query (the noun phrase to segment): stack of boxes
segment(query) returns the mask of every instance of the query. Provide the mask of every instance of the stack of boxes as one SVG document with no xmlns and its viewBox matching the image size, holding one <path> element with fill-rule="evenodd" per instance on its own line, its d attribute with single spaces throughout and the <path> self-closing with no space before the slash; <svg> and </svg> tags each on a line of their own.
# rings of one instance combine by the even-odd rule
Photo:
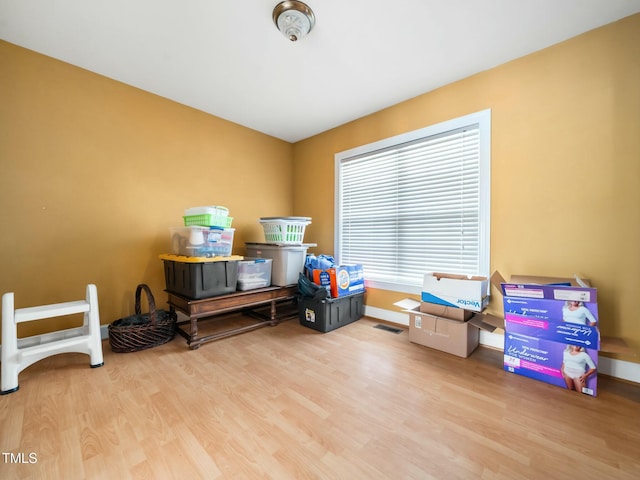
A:
<svg viewBox="0 0 640 480">
<path fill-rule="evenodd" d="M 233 218 L 228 215 L 228 209 L 220 206 L 205 206 L 186 209 L 183 217 L 184 227 L 171 228 L 171 254 L 164 254 L 160 256 L 164 263 L 166 286 L 167 291 L 193 299 L 200 299 L 236 291 L 238 276 L 238 262 L 244 257 L 232 255 L 234 230 L 231 226 Z"/>
<path fill-rule="evenodd" d="M 621 338 L 600 338 L 597 291 L 584 280 L 546 277 L 512 276 L 507 283 L 499 272 L 494 272 L 490 283 L 503 293 L 504 316 L 500 317 L 483 311 L 488 304 L 488 286 L 486 278 L 434 273 L 425 274 L 421 302 L 408 299 L 395 303 L 410 314 L 409 341 L 467 358 L 479 344 L 479 329 L 492 332 L 499 328 L 504 329 L 504 370 L 592 396 L 597 394 L 598 351 L 636 355 Z"/>
<path fill-rule="evenodd" d="M 249 242 L 245 243 L 248 256 L 253 258 L 270 259 L 271 265 L 270 284 L 278 286 L 287 286 L 296 284 L 298 280 L 298 275 L 303 272 L 305 259 L 308 248 L 316 245 L 303 243 L 306 227 L 311 224 L 311 217 L 261 217 L 259 221 L 264 231 L 265 243 Z"/>
<path fill-rule="evenodd" d="M 479 345 L 479 328 L 485 327 L 472 322 L 475 313 L 482 312 L 488 304 L 488 281 L 487 277 L 458 275 L 443 273 L 426 273 L 424 279 L 420 303 L 409 298 L 395 304 L 409 313 L 409 341 L 465 358 L 469 356 Z"/>
<path fill-rule="evenodd" d="M 172 253 L 176 255 L 207 258 L 221 256 L 230 256 L 232 252 L 234 234 L 235 230 L 231 226 L 233 218 L 229 216 L 229 212 L 226 207 L 218 206 L 205 206 L 186 209 L 183 217 L 184 227 L 171 228 L 172 241 L 171 239 Z"/>
<path fill-rule="evenodd" d="M 332 298 L 337 298 L 352 295 L 363 294 L 365 290 L 364 285 L 364 279 L 363 266 L 359 264 L 343 265 L 327 268 L 329 269 L 315 269 L 310 272 L 313 282 L 328 289 Z"/>
<path fill-rule="evenodd" d="M 328 268 L 313 268 L 307 272 L 307 277 L 317 285 L 325 287 L 327 294 L 326 298 L 311 298 L 302 296 L 298 300 L 299 320 L 302 325 L 324 333 L 331 331 L 360 319 L 364 313 L 364 298 L 365 290 L 363 266 L 359 264 L 332 266 Z"/>
<path fill-rule="evenodd" d="M 583 282 L 582 286 L 571 280 L 549 283 L 542 278 L 540 283 L 517 282 L 513 277 L 511 282 L 500 282 L 503 298 L 505 327 L 504 370 L 596 397 L 598 352 L 600 348 L 600 335 L 598 324 L 597 291 Z"/>
</svg>

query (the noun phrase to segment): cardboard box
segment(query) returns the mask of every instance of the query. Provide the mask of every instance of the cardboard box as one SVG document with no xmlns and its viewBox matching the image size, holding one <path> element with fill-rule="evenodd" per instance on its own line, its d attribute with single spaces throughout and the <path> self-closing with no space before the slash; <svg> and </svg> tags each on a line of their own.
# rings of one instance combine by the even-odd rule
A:
<svg viewBox="0 0 640 480">
<path fill-rule="evenodd" d="M 516 315 L 509 313 L 505 313 L 505 328 L 508 333 L 518 333 L 532 337 L 554 341 L 567 344 L 572 344 L 591 349 L 600 350 L 600 334 L 597 327 L 564 322 L 550 321 L 527 316 Z"/>
<path fill-rule="evenodd" d="M 561 285 L 580 287 L 590 287 L 590 280 L 577 276 L 571 277 L 561 277 L 539 276 L 525 275 L 517 274 L 511 276 L 509 281 L 512 283 L 529 284 Z M 502 283 L 507 283 L 503 278 Z M 500 273 L 496 271 L 493 275 Z"/>
<path fill-rule="evenodd" d="M 439 317 L 460 321 L 468 321 L 473 315 L 472 311 L 456 307 L 427 302 L 421 302 L 419 309 L 420 313 L 425 313 Z"/>
<path fill-rule="evenodd" d="M 513 297 L 537 299 L 544 299 L 558 301 L 576 301 L 588 303 L 597 303 L 597 291 L 595 288 L 570 286 L 554 284 L 550 285 L 546 285 L 522 283 L 502 283 L 501 288 L 504 297 Z"/>
<path fill-rule="evenodd" d="M 464 358 L 468 357 L 477 347 L 479 343 L 479 329 L 469 323 L 448 319 L 414 311 L 410 313 L 409 341 L 432 348 Z"/>
<path fill-rule="evenodd" d="M 579 323 L 595 326 L 598 322 L 598 307 L 597 303 L 591 302 L 578 302 L 581 304 L 578 310 L 571 312 L 567 310 L 569 306 L 567 301 L 518 297 L 504 296 L 503 300 L 504 314 L 512 314 L 559 322 Z"/>
<path fill-rule="evenodd" d="M 598 350 L 600 346 L 600 334 L 598 328 L 597 290 L 590 287 L 589 283 L 578 278 L 514 276 L 507 283 L 502 276 L 496 271 L 490 280 L 502 292 L 506 333 L 516 333 L 536 338 L 568 344 L 572 344 Z M 578 308 L 574 309 L 570 303 L 575 303 Z"/>
<path fill-rule="evenodd" d="M 571 380 L 570 376 L 576 377 L 587 372 L 591 367 L 595 368 L 596 372 L 589 376 L 579 392 L 593 396 L 597 395 L 597 374 L 598 352 L 595 350 L 527 336 L 511 332 L 505 333 L 504 370 L 564 388 L 576 391 L 576 382 Z M 575 355 L 571 355 L 570 351 L 572 348 L 584 350 Z"/>
<path fill-rule="evenodd" d="M 476 313 L 470 318 L 468 322 L 481 330 L 484 330 L 493 333 L 496 329 L 500 329 L 504 330 L 505 327 L 503 318 L 484 312 L 482 313 Z"/>
<path fill-rule="evenodd" d="M 471 323 L 448 319 L 420 312 L 421 302 L 411 299 L 405 299 L 393 304 L 400 307 L 409 314 L 409 340 L 414 343 L 465 358 L 469 356 L 477 347 L 479 343 L 479 329 Z"/>
<path fill-rule="evenodd" d="M 353 265 L 344 265 L 324 270 L 315 269 L 312 273 L 314 283 L 323 286 L 329 286 L 332 298 L 337 298 L 342 296 L 363 293 L 365 289 L 363 269 L 362 265 L 355 264 Z"/>
<path fill-rule="evenodd" d="M 510 283 L 511 284 L 562 284 L 574 287 L 590 287 L 590 283 L 588 279 L 581 278 L 579 282 L 577 278 L 535 276 L 515 275 L 511 276 L 509 283 L 507 282 L 499 271 L 495 271 L 491 277 L 491 283 L 498 291 L 502 291 L 502 284 Z M 600 341 L 600 351 L 602 352 L 622 354 L 636 356 L 638 352 L 627 345 L 624 339 L 616 337 L 609 337 L 601 336 Z M 481 320 L 483 317 L 476 314 L 470 321 Z M 510 297 L 514 299 L 524 300 L 527 297 Z M 495 321 L 497 317 L 490 315 L 492 321 Z"/>
<path fill-rule="evenodd" d="M 422 293 L 422 301 L 470 310 L 478 312 L 482 311 L 488 304 L 489 299 L 488 294 L 488 278 L 479 276 L 469 277 L 460 275 L 441 273 L 426 273 L 424 279 Z"/>
</svg>

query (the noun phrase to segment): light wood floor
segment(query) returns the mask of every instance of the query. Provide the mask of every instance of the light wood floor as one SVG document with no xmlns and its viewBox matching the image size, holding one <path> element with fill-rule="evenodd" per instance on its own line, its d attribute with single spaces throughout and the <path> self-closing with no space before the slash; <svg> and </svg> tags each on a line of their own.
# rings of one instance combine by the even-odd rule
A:
<svg viewBox="0 0 640 480">
<path fill-rule="evenodd" d="M 90 370 L 87 355 L 65 354 L 41 361 L 20 373 L 20 391 L 0 397 L 0 479 L 200 479 L 476 479 L 640 479 L 640 387 L 600 376 L 596 399 L 502 371 L 501 353 L 481 347 L 465 360 L 410 343 L 407 332 L 396 334 L 374 328 L 377 322 L 364 319 L 324 335 L 299 325 L 296 320 L 210 343 L 192 352 L 180 336 L 165 345 L 137 353 L 114 354 L 104 341 L 105 366 Z M 25 461 L 35 463 L 14 463 L 20 453 Z"/>
</svg>

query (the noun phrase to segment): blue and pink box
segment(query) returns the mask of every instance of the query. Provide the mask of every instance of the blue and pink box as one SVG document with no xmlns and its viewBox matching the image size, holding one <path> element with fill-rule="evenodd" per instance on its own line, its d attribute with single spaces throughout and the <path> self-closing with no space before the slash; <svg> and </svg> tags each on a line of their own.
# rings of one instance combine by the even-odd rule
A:
<svg viewBox="0 0 640 480">
<path fill-rule="evenodd" d="M 504 361 L 504 370 L 561 387 L 577 391 L 573 379 L 589 372 L 594 372 L 586 378 L 580 389 L 581 393 L 596 397 L 597 389 L 597 375 L 598 353 L 597 349 L 586 349 L 582 347 L 524 335 L 507 330 L 505 334 Z"/>
<path fill-rule="evenodd" d="M 501 286 L 503 297 L 505 332 L 504 369 L 508 371 L 566 388 L 576 389 L 575 385 L 580 385 L 581 392 L 595 397 L 597 390 L 597 373 L 598 351 L 600 347 L 600 334 L 598 326 L 597 292 L 595 288 L 568 283 L 554 284 L 510 283 L 503 282 Z M 587 380 L 573 383 L 572 377 L 580 377 L 589 372 Z"/>
</svg>

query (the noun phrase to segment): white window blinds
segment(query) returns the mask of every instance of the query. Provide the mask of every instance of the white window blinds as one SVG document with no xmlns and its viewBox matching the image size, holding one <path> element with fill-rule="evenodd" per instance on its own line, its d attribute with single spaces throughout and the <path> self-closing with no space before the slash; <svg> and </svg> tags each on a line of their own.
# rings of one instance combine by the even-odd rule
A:
<svg viewBox="0 0 640 480">
<path fill-rule="evenodd" d="M 450 122 L 368 146 L 337 156 L 337 182 L 339 197 L 337 208 L 337 255 L 340 263 L 363 263 L 366 279 L 375 286 L 405 291 L 401 285 L 422 285 L 423 273 L 432 271 L 476 275 L 487 274 L 488 266 L 488 179 L 488 168 L 483 168 L 482 129 L 478 121 L 460 126 Z"/>
</svg>

